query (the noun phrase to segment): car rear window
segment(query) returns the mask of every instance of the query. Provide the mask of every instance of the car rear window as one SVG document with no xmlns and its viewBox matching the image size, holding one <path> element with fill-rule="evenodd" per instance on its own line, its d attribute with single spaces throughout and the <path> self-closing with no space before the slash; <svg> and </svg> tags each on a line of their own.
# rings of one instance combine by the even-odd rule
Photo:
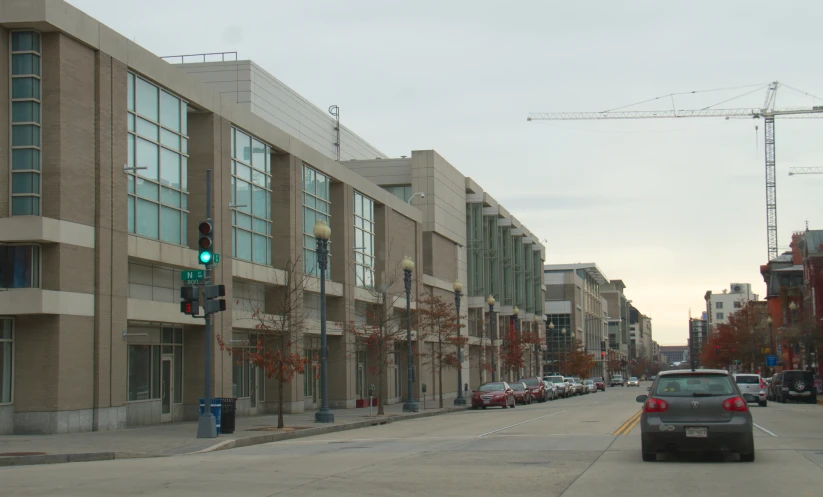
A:
<svg viewBox="0 0 823 497">
<path fill-rule="evenodd" d="M 801 371 L 785 371 L 782 373 L 784 379 L 788 381 L 793 381 L 799 379 L 803 379 L 807 381 L 812 381 L 813 377 L 811 372 Z"/>
<path fill-rule="evenodd" d="M 564 382 L 564 381 L 563 377 L 559 376 L 552 376 L 544 378 L 544 380 L 549 381 L 555 383 L 560 383 Z"/>
<path fill-rule="evenodd" d="M 483 392 L 496 391 L 500 391 L 505 390 L 505 386 L 501 383 L 488 383 L 490 384 L 485 384 L 480 386 L 477 390 Z"/>
<path fill-rule="evenodd" d="M 538 380 L 536 379 L 527 379 L 523 380 L 520 380 L 528 386 L 538 386 L 539 384 Z"/>
<path fill-rule="evenodd" d="M 758 376 L 752 375 L 740 375 L 735 377 L 735 381 L 739 384 L 759 384 L 760 380 Z"/>
<path fill-rule="evenodd" d="M 513 390 L 517 391 L 521 391 L 525 390 L 525 387 L 523 383 L 513 383 L 510 385 Z"/>
<path fill-rule="evenodd" d="M 728 375 L 716 374 L 672 374 L 658 379 L 653 395 L 659 395 L 665 397 L 681 397 L 724 396 L 734 394 L 735 390 Z"/>
</svg>

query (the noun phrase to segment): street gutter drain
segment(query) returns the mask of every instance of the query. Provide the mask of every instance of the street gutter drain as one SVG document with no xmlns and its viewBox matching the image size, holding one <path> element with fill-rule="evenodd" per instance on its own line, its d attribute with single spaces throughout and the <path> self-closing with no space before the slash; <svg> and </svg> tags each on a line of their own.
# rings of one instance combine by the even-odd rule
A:
<svg viewBox="0 0 823 497">
<path fill-rule="evenodd" d="M 30 456 L 45 455 L 48 453 L 44 452 L 9 452 L 5 453 L 0 453 L 0 457 L 13 457 Z"/>
</svg>

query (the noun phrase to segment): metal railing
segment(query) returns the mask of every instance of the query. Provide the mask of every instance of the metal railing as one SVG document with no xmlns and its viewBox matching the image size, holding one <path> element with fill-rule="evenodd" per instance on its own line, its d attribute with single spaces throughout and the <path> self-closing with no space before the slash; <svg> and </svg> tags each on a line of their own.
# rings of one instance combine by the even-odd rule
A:
<svg viewBox="0 0 823 497">
<path fill-rule="evenodd" d="M 226 56 L 233 55 L 234 59 L 227 59 L 230 61 L 238 61 L 237 52 L 216 52 L 212 53 L 190 54 L 166 56 L 159 57 L 162 59 L 172 63 L 178 63 L 167 59 L 179 59 L 179 64 L 190 63 L 195 63 L 216 62 L 220 61 L 223 62 L 227 61 Z M 185 60 L 188 58 L 195 58 L 198 60 Z"/>
</svg>

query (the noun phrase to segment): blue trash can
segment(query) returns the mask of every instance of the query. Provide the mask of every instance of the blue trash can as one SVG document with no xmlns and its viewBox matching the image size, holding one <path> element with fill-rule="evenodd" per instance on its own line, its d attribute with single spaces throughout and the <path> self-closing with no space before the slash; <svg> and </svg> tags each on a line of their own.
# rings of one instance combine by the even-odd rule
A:
<svg viewBox="0 0 823 497">
<path fill-rule="evenodd" d="M 219 435 L 220 434 L 222 411 L 222 398 L 211 398 L 211 410 L 212 414 L 215 418 L 216 428 L 216 434 Z M 200 397 L 199 402 L 199 412 L 201 416 L 204 414 L 204 399 Z"/>
</svg>

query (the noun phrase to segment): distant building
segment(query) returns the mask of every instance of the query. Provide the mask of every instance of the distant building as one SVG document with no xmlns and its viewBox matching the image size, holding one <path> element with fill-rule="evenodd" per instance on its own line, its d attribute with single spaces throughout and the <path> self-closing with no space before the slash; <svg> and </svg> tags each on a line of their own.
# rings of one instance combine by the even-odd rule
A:
<svg viewBox="0 0 823 497">
<path fill-rule="evenodd" d="M 751 284 L 747 283 L 730 283 L 730 290 L 724 290 L 720 293 L 714 293 L 708 290 L 704 296 L 707 303 L 707 324 L 709 330 L 713 330 L 716 325 L 721 324 L 727 324 L 729 321 L 729 316 L 744 306 L 748 301 L 757 301 L 759 296 L 752 292 Z"/>
<path fill-rule="evenodd" d="M 673 365 L 689 361 L 689 350 L 688 345 L 682 345 L 680 346 L 660 346 L 660 354 L 664 361 L 671 365 Z"/>
<path fill-rule="evenodd" d="M 708 338 L 708 324 L 705 319 L 689 318 L 689 323 L 687 343 L 693 347 L 693 352 L 698 359 Z"/>
</svg>

